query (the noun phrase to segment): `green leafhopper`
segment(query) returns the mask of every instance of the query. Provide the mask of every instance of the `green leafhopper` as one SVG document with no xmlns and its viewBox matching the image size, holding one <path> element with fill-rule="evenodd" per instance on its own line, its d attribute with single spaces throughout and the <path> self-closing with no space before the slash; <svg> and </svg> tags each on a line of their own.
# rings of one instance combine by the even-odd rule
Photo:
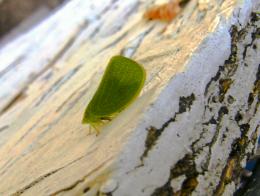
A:
<svg viewBox="0 0 260 196">
<path fill-rule="evenodd" d="M 111 58 L 111 59 L 106 69 L 98 88 L 93 97 L 86 108 L 82 121 L 83 124 L 89 124 L 99 133 L 98 127 L 103 124 L 104 120 L 111 120 L 117 114 L 123 110 L 137 98 L 144 84 L 146 78 L 146 74 L 145 69 L 141 65 L 134 61 L 130 59 L 123 56 L 115 56 Z"/>
</svg>

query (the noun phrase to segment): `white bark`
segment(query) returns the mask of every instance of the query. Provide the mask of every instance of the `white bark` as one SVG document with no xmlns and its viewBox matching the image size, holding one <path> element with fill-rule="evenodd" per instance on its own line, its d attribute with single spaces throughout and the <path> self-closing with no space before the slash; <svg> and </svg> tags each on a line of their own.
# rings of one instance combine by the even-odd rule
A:
<svg viewBox="0 0 260 196">
<path fill-rule="evenodd" d="M 88 195 L 109 194 L 121 196 L 164 195 L 180 194 L 207 195 L 229 195 L 234 192 L 238 182 L 240 169 L 244 166 L 247 157 L 254 152 L 256 141 L 259 134 L 260 52 L 259 28 L 260 24 L 259 15 L 255 12 L 260 9 L 260 3 L 256 0 L 237 1 L 233 0 L 220 1 L 216 0 L 203 4 L 203 9 L 198 9 L 198 1 L 190 1 L 179 16 L 170 24 L 155 21 L 147 22 L 141 17 L 149 2 L 133 1 L 104 2 L 82 17 L 93 17 L 93 13 L 103 13 L 81 32 L 77 39 L 54 63 L 55 68 L 45 73 L 31 84 L 26 93 L 27 97 L 22 100 L 5 112 L 0 119 L 0 138 L 0 180 L 0 195 L 22 194 L 27 195 L 70 195 L 83 194 Z M 88 126 L 80 124 L 84 109 L 94 92 L 110 57 L 119 53 L 129 56 L 144 65 L 147 71 L 148 78 L 141 96 L 128 108 L 104 127 L 98 137 L 93 134 L 88 135 Z M 40 61 L 44 62 L 49 57 L 54 57 L 66 44 L 62 40 L 69 40 L 59 33 L 60 41 L 43 41 L 43 45 L 49 45 L 50 49 Z M 44 23 L 50 25 L 59 14 L 61 18 L 57 18 L 58 29 L 66 10 L 81 12 L 82 7 L 67 8 L 83 1 L 73 1 Z M 47 63 L 40 63 L 36 60 L 41 50 L 37 50 L 37 54 L 32 51 L 23 65 L 38 63 L 37 74 L 46 68 Z M 19 84 L 28 85 L 28 75 L 32 71 L 20 72 Z M 17 45 L 19 40 L 3 50 L 0 55 Z M 22 38 L 34 32 L 41 32 L 42 26 L 38 26 Z M 9 101 L 14 98 L 12 92 L 5 88 Z M 15 56 L 0 66 L 4 70 Z M 16 93 L 21 91 L 20 85 L 14 85 Z M 91 4 L 86 2 L 86 8 L 91 9 Z M 3 109 L 7 102 L 2 102 Z M 56 39 L 58 34 L 51 35 Z M 69 32 L 65 34 L 70 37 Z"/>
</svg>

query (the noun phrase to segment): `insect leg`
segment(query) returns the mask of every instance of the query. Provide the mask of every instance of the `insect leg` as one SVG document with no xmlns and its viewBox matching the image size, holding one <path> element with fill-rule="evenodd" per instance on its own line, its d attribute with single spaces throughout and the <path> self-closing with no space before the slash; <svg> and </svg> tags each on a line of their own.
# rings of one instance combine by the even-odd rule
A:
<svg viewBox="0 0 260 196">
<path fill-rule="evenodd" d="M 91 125 L 89 125 L 89 136 L 91 133 Z"/>
<path fill-rule="evenodd" d="M 92 125 L 96 132 L 96 136 L 98 136 L 100 134 L 100 130 L 96 127 L 98 126 L 95 126 L 93 123 Z"/>
</svg>

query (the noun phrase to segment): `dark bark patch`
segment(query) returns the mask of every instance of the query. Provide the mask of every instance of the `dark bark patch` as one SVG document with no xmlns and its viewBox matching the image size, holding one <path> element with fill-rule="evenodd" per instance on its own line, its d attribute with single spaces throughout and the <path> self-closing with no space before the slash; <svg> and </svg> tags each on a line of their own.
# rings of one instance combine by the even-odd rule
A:
<svg viewBox="0 0 260 196">
<path fill-rule="evenodd" d="M 163 196 L 182 195 L 190 195 L 194 189 L 195 189 L 198 184 L 197 177 L 199 173 L 197 172 L 195 163 L 193 155 L 189 154 L 186 154 L 183 159 L 179 160 L 175 165 L 170 171 L 170 175 L 166 183 L 162 186 L 156 189 L 155 190 L 151 195 L 154 196 L 158 196 L 165 195 Z M 170 184 L 173 179 L 176 178 L 181 175 L 185 175 L 187 177 L 186 178 L 183 182 L 181 188 L 181 190 L 174 190 L 177 192 L 174 192 L 174 191 Z"/>
<path fill-rule="evenodd" d="M 142 163 L 143 161 L 143 159 L 147 156 L 149 152 L 153 147 L 154 146 L 164 130 L 165 130 L 165 128 L 169 126 L 169 124 L 175 121 L 177 116 L 178 115 L 187 111 L 190 110 L 194 100 L 195 100 L 195 96 L 193 93 L 189 96 L 185 97 L 180 97 L 179 100 L 179 111 L 171 118 L 163 124 L 161 128 L 157 129 L 156 128 L 152 126 L 146 130 L 148 131 L 147 136 L 145 142 L 145 150 L 142 155 L 141 158 Z"/>
<path fill-rule="evenodd" d="M 233 80 L 229 78 L 227 79 L 220 79 L 219 82 L 219 101 L 222 102 L 223 102 L 223 101 L 225 97 L 225 95 L 233 82 Z"/>
</svg>

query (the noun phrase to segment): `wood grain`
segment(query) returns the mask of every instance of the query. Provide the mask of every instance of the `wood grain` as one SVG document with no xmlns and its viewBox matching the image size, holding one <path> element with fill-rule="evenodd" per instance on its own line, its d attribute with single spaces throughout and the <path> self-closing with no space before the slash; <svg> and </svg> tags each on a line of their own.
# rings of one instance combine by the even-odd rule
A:
<svg viewBox="0 0 260 196">
<path fill-rule="evenodd" d="M 111 188 L 111 184 L 116 185 L 112 195 L 151 195 L 192 194 L 197 195 L 228 194 L 234 192 L 239 180 L 239 170 L 244 166 L 247 156 L 254 152 L 256 141 L 259 134 L 259 52 L 260 42 L 256 37 L 260 21 L 255 19 L 259 4 L 256 0 L 237 4 L 234 0 L 210 1 L 206 10 L 198 10 L 198 1 L 189 1 L 175 20 L 170 23 L 164 23 L 157 21 L 147 21 L 141 17 L 146 9 L 154 4 L 152 1 L 83 1 L 78 0 L 70 2 L 47 20 L 0 51 L 0 80 L 3 87 L 0 96 L 0 107 L 3 112 L 0 119 L 0 195 L 106 195 L 102 191 Z M 103 128 L 99 136 L 88 133 L 88 126 L 82 125 L 81 120 L 85 107 L 94 93 L 110 57 L 117 54 L 122 54 L 132 58 L 144 65 L 148 76 L 142 95 L 131 106 Z M 22 98 L 10 105 L 22 93 Z"/>
</svg>

